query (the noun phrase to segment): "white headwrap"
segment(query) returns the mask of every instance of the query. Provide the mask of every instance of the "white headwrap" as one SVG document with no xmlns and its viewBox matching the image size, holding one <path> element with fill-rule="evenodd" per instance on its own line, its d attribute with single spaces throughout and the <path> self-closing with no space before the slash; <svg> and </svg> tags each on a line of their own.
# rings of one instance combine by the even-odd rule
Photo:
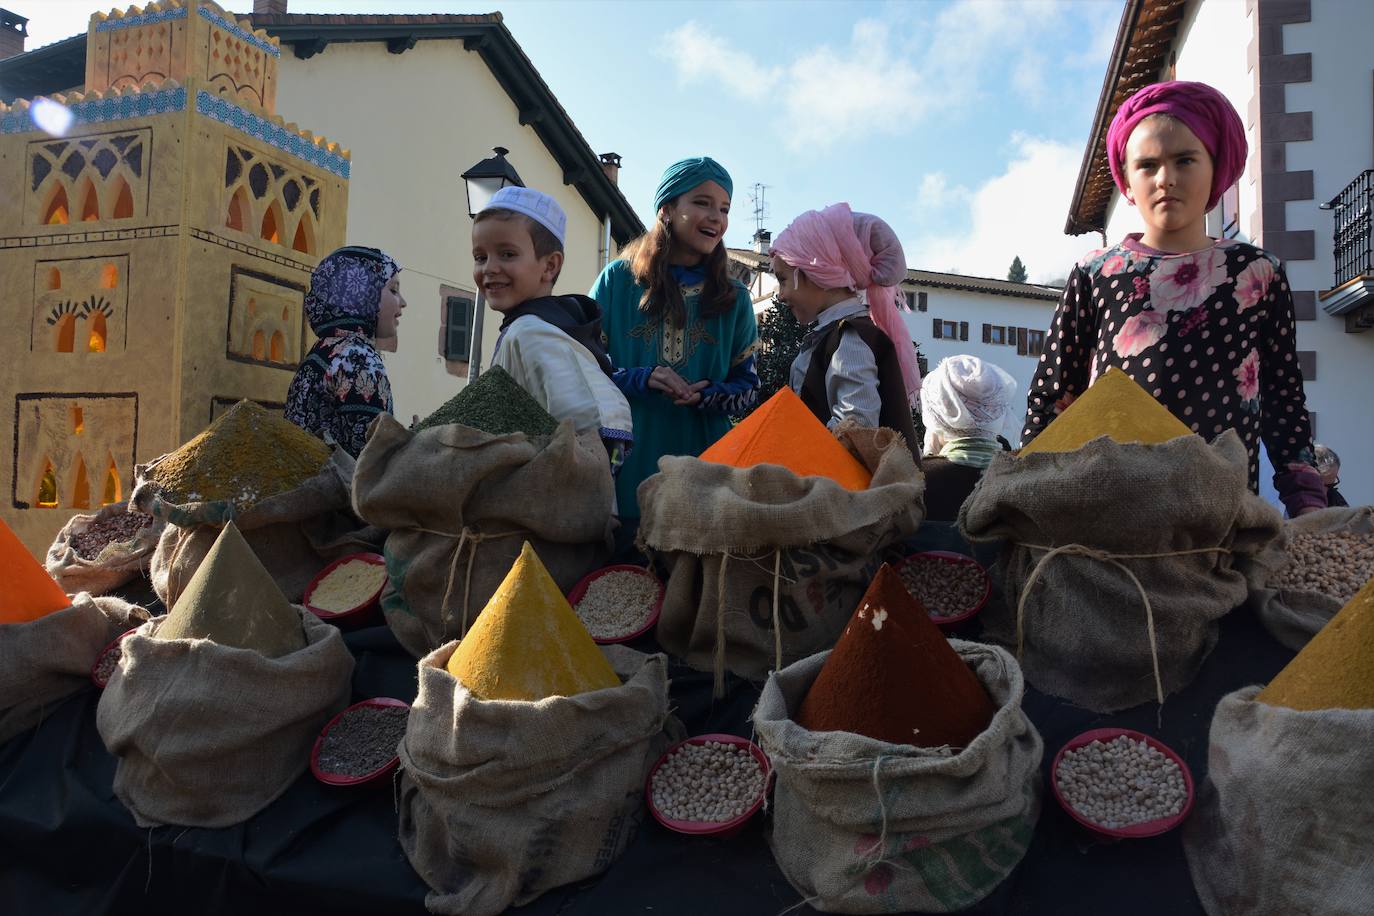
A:
<svg viewBox="0 0 1374 916">
<path fill-rule="evenodd" d="M 1017 380 L 1000 368 L 971 355 L 958 355 L 945 358 L 923 381 L 920 394 L 922 414 L 925 427 L 924 454 L 937 455 L 943 443 L 953 439 L 971 437 L 994 439 L 1001 431 L 1018 392 Z"/>
<path fill-rule="evenodd" d="M 560 243 L 565 243 L 567 217 L 562 208 L 553 197 L 535 189 L 519 186 L 506 186 L 497 191 L 483 210 L 502 209 L 517 212 L 534 220 L 549 230 Z"/>
</svg>

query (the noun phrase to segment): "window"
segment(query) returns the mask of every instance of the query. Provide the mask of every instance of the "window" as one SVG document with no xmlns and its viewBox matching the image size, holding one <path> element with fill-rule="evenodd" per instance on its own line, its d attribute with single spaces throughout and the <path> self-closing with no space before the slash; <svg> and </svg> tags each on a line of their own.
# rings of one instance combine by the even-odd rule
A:
<svg viewBox="0 0 1374 916">
<path fill-rule="evenodd" d="M 1317 377 L 1317 351 L 1297 351 L 1297 357 L 1301 374 L 1304 381 L 1315 381 Z"/>
<path fill-rule="evenodd" d="M 985 342 L 993 344 L 1002 345 L 1006 343 L 1007 335 L 1007 328 L 1003 326 L 984 326 L 987 330 L 987 336 Z"/>
<path fill-rule="evenodd" d="M 1045 341 L 1045 332 L 1042 330 L 1029 330 L 1028 335 L 1027 350 L 1029 355 L 1038 357 L 1043 352 Z"/>
<path fill-rule="evenodd" d="M 442 337 L 444 344 L 444 359 L 451 361 L 469 362 L 471 357 L 475 301 L 469 294 L 456 293 L 444 295 L 444 332 Z"/>
<path fill-rule="evenodd" d="M 935 337 L 941 339 L 959 339 L 958 327 L 956 322 L 935 319 L 936 332 Z"/>
<path fill-rule="evenodd" d="M 926 292 L 917 292 L 917 310 L 921 312 L 926 312 L 928 309 L 928 300 Z"/>
</svg>

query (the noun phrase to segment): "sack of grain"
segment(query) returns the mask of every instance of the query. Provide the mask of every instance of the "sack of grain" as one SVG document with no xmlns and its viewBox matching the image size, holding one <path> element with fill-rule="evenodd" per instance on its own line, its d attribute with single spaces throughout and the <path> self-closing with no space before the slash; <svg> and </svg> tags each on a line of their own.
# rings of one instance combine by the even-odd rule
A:
<svg viewBox="0 0 1374 916">
<path fill-rule="evenodd" d="M 1249 584 L 1251 603 L 1267 631 L 1286 647 L 1299 651 L 1374 574 L 1374 506 L 1329 508 L 1284 522 L 1284 536 L 1248 561 L 1243 567 Z"/>
<path fill-rule="evenodd" d="M 280 796 L 308 766 L 310 750 L 322 727 L 349 702 L 354 661 L 337 629 L 298 607 L 307 647 L 277 658 L 200 639 L 158 639 L 155 634 L 168 618 L 154 618 L 122 642 L 122 658 L 99 701 L 96 724 L 108 751 L 118 759 L 113 791 L 142 827 L 170 824 L 221 828 L 246 821 Z"/>
<path fill-rule="evenodd" d="M 1327 709 L 1300 711 L 1257 701 L 1258 687 L 1248 687 L 1225 696 L 1217 706 L 1209 734 L 1208 771 L 1182 839 L 1194 885 L 1208 916 L 1246 916 L 1264 914 L 1303 914 L 1307 916 L 1353 916 L 1369 912 L 1374 879 L 1374 855 L 1370 855 L 1369 828 L 1374 821 L 1374 801 L 1368 789 L 1374 782 L 1374 709 Z"/>
<path fill-rule="evenodd" d="M 445 669 L 458 643 L 450 642 L 419 660 L 419 690 L 401 746 L 400 842 L 412 866 L 431 889 L 425 904 L 431 913 L 487 916 L 530 902 L 551 888 L 593 876 L 607 869 L 622 853 L 644 815 L 642 793 L 648 770 L 669 744 L 667 661 L 663 654 L 645 655 L 617 645 L 602 648 L 623 685 L 567 697 L 555 696 L 538 702 L 480 701 Z"/>
<path fill-rule="evenodd" d="M 984 637 L 1007 647 L 1022 647 L 1020 660 L 1027 680 L 1042 691 L 1101 713 L 1126 708 L 1175 692 L 1189 683 L 1216 643 L 1219 619 L 1246 600 L 1247 584 L 1238 562 L 1264 549 L 1281 531 L 1279 513 L 1248 489 L 1247 453 L 1236 432 L 1228 430 L 1211 443 L 1192 435 L 1157 444 L 1122 444 L 1103 437 L 1071 452 L 994 456 L 978 487 L 960 509 L 959 526 L 970 542 L 1006 539 L 999 565 L 1006 602 L 990 604 L 981 614 Z"/>
<path fill-rule="evenodd" d="M 973 670 L 997 709 L 989 726 L 960 753 L 892 744 L 843 731 L 812 732 L 795 723 L 800 706 L 830 653 L 822 652 L 770 675 L 753 716 L 756 733 L 776 772 L 770 845 L 781 871 L 810 906 L 823 911 L 848 913 L 951 912 L 968 908 L 991 893 L 1014 869 L 1028 849 L 1040 809 L 1043 741 L 1020 707 L 1025 685 L 1019 667 L 1007 651 L 991 646 L 951 639 L 950 644 Z"/>
<path fill-rule="evenodd" d="M 45 565 L 49 573 L 69 593 L 86 592 L 97 595 L 108 593 L 127 583 L 148 569 L 164 524 L 143 513 L 131 511 L 126 501 L 104 506 L 94 514 L 76 514 L 63 527 L 48 550 Z"/>
<path fill-rule="evenodd" d="M 39 723 L 45 714 L 62 699 L 90 685 L 90 671 L 102 649 L 123 632 L 149 619 L 146 610 L 113 597 L 92 598 L 88 593 L 74 595 L 70 607 L 50 613 L 29 622 L 0 624 L 0 744 Z"/>
<path fill-rule="evenodd" d="M 418 658 L 463 633 L 497 589 L 528 540 L 560 588 L 569 590 L 583 574 L 605 562 L 611 550 L 613 484 L 605 451 L 595 434 L 576 435 L 570 422 L 563 422 L 552 436 L 531 438 L 522 433 L 493 435 L 460 424 L 442 424 L 412 433 L 388 415 L 377 419 L 354 474 L 354 507 L 361 518 L 389 531 L 384 550 L 390 580 L 380 601 L 389 626 L 406 649 Z"/>
<path fill-rule="evenodd" d="M 699 670 L 727 670 L 743 677 L 763 678 L 768 671 L 833 646 L 881 562 L 885 549 L 914 534 L 924 515 L 924 481 L 901 435 L 891 430 L 853 428 L 838 432 L 839 439 L 873 476 L 866 490 L 850 490 L 823 476 L 802 477 L 776 464 L 735 467 L 689 457 L 668 456 L 659 460 L 659 472 L 640 484 L 638 498 L 642 514 L 638 543 L 669 569 L 657 635 L 660 646 Z"/>
</svg>

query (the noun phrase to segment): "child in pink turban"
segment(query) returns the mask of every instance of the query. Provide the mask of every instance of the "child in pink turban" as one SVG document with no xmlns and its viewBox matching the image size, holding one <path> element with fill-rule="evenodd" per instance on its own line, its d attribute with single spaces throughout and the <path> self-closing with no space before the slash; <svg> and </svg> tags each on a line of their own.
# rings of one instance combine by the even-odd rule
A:
<svg viewBox="0 0 1374 916">
<path fill-rule="evenodd" d="M 1213 239 L 1207 234 L 1206 216 L 1244 171 L 1247 151 L 1244 128 L 1232 104 L 1214 88 L 1198 82 L 1168 81 L 1143 88 L 1117 110 L 1107 135 L 1108 162 L 1118 189 L 1141 213 L 1146 229 L 1105 250 L 1090 253 L 1072 271 L 1052 323 L 1029 396 L 1023 443 L 1027 443 L 1110 366 L 1123 370 L 1194 431 L 1209 440 L 1234 428 L 1248 449 L 1251 490 L 1258 489 L 1259 448 L 1262 441 L 1276 470 L 1274 483 L 1291 516 L 1325 507 L 1326 493 L 1315 465 L 1310 425 L 1295 345 L 1296 330 L 1291 292 L 1280 259 L 1240 239 Z"/>
<path fill-rule="evenodd" d="M 914 457 L 920 454 L 911 411 L 921 384 L 912 339 L 896 308 L 895 289 L 906 276 L 906 261 L 900 244 L 891 228 L 876 216 L 853 212 L 842 202 L 820 211 L 805 211 L 778 235 L 771 248 L 773 271 L 779 282 L 778 298 L 788 306 L 801 324 L 812 325 L 791 368 L 790 384 L 813 413 L 830 428 L 847 419 L 868 427 L 884 426 L 902 432 Z"/>
</svg>

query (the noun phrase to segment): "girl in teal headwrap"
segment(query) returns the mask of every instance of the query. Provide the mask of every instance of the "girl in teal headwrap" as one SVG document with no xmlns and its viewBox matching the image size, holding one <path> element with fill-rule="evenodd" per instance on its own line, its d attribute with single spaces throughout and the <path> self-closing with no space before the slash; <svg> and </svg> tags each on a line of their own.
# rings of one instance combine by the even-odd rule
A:
<svg viewBox="0 0 1374 916">
<path fill-rule="evenodd" d="M 655 471 L 662 455 L 697 455 L 730 429 L 730 416 L 746 412 L 758 402 L 759 382 L 753 359 L 758 336 L 749 290 L 728 276 L 724 239 L 733 184 L 728 173 L 713 159 L 700 157 L 677 161 L 664 172 L 655 196 L 656 219 L 649 231 L 623 249 L 622 258 L 606 266 L 589 293 L 601 306 L 607 347 L 616 371 L 613 379 L 630 402 L 636 443 L 615 483 L 622 520 L 638 521 L 637 486 Z"/>
</svg>

